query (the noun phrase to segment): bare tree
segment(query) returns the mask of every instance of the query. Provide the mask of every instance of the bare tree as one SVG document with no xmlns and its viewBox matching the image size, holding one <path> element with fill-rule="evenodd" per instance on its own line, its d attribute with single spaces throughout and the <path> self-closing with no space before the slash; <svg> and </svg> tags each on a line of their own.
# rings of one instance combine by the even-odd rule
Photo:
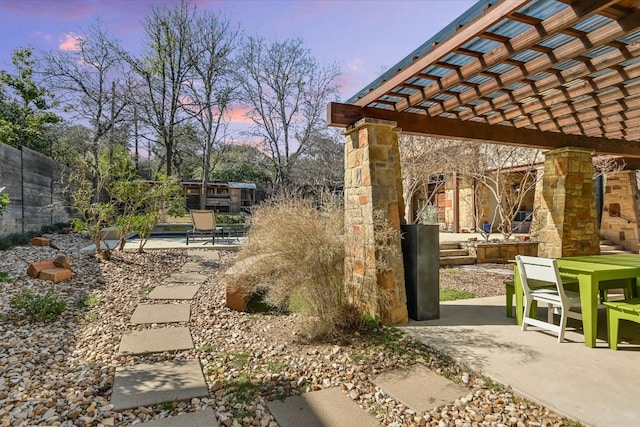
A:
<svg viewBox="0 0 640 427">
<path fill-rule="evenodd" d="M 268 44 L 261 38 L 249 38 L 240 56 L 238 76 L 245 101 L 249 108 L 247 116 L 255 125 L 252 135 L 264 143 L 269 154 L 274 172 L 276 186 L 284 187 L 289 184 L 291 171 L 300 155 L 308 150 L 313 140 L 312 135 L 323 125 L 326 103 L 338 92 L 334 80 L 339 74 L 335 65 L 321 67 L 304 46 L 301 39 L 294 39 Z"/>
<path fill-rule="evenodd" d="M 106 142 L 113 143 L 116 127 L 124 121 L 129 95 L 130 84 L 126 79 L 126 66 L 117 53 L 117 44 L 107 33 L 100 21 L 91 25 L 85 34 L 75 36 L 75 50 L 44 53 L 44 73 L 51 86 L 62 97 L 66 111 L 72 114 L 74 119 L 90 124 L 91 140 L 88 150 L 96 163 L 102 145 Z"/>
<path fill-rule="evenodd" d="M 464 163 L 468 144 L 460 141 L 411 135 L 401 135 L 399 139 L 399 146 L 403 185 L 403 194 L 405 202 L 405 218 L 409 224 L 418 220 L 419 214 L 414 216 L 414 212 L 424 209 L 430 205 L 434 205 L 436 194 L 445 184 L 444 180 L 434 179 L 452 172 L 456 166 Z M 423 199 L 420 206 L 415 205 L 417 195 Z"/>
<path fill-rule="evenodd" d="M 140 58 L 136 58 L 125 52 L 121 52 L 141 79 L 141 84 L 138 92 L 137 111 L 144 116 L 145 123 L 153 129 L 166 154 L 165 159 L 166 175 L 172 175 L 173 159 L 175 143 L 175 127 L 188 118 L 183 112 L 181 101 L 185 91 L 185 84 L 193 69 L 193 59 L 189 53 L 189 47 L 193 40 L 191 26 L 195 20 L 195 9 L 188 1 L 184 0 L 172 7 L 153 7 L 151 15 L 143 23 L 146 34 L 146 55 Z"/>
<path fill-rule="evenodd" d="M 513 233 L 513 222 L 529 192 L 535 190 L 536 183 L 541 177 L 537 170 L 542 160 L 540 150 L 493 144 L 477 144 L 475 157 L 476 161 L 463 163 L 458 171 L 472 180 L 475 195 L 480 198 L 482 203 L 475 203 L 474 219 L 476 223 L 476 228 L 487 240 L 489 235 L 480 224 L 487 219 L 493 224 L 497 223 L 498 231 L 502 233 L 504 240 L 508 240 Z M 495 201 L 495 207 L 493 212 L 488 212 L 488 218 L 483 218 L 482 206 L 489 201 L 483 197 L 483 192 L 487 192 Z"/>
<path fill-rule="evenodd" d="M 594 178 L 603 175 L 607 173 L 620 171 L 624 169 L 626 165 L 625 161 L 618 156 L 600 155 L 592 156 L 592 160 L 594 169 Z"/>
<path fill-rule="evenodd" d="M 186 94 L 188 98 L 184 105 L 186 113 L 196 120 L 200 126 L 202 133 L 202 188 L 205 189 L 210 177 L 211 171 L 216 162 L 212 162 L 212 153 L 223 153 L 222 149 L 227 142 L 226 131 L 228 123 L 228 109 L 237 94 L 233 77 L 231 56 L 238 43 L 239 37 L 239 31 L 216 15 L 205 11 L 198 15 L 192 25 L 193 37 L 188 47 L 193 69 L 187 84 Z M 200 208 L 204 210 L 206 202 L 206 191 L 201 191 Z"/>
<path fill-rule="evenodd" d="M 313 137 L 314 141 L 306 152 L 298 158 L 296 168 L 292 171 L 291 180 L 298 185 L 303 186 L 309 185 L 320 188 L 329 189 L 333 189 L 340 188 L 344 183 L 344 147 L 339 133 L 334 129 L 325 129 L 324 131 L 314 133 Z"/>
</svg>

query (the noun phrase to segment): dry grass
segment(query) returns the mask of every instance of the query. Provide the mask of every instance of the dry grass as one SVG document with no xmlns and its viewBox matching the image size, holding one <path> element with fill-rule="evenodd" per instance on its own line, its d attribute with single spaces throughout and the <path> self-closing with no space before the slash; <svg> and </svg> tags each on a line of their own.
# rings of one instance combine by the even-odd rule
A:
<svg viewBox="0 0 640 427">
<path fill-rule="evenodd" d="M 261 206 L 254 213 L 247 241 L 236 261 L 245 263 L 237 274 L 227 281 L 227 285 L 248 294 L 262 293 L 265 302 L 275 307 L 309 316 L 313 321 L 313 335 L 329 334 L 354 323 L 353 312 L 347 303 L 344 284 L 344 232 L 342 207 L 334 201 L 325 201 L 318 205 L 309 199 L 283 196 Z"/>
</svg>

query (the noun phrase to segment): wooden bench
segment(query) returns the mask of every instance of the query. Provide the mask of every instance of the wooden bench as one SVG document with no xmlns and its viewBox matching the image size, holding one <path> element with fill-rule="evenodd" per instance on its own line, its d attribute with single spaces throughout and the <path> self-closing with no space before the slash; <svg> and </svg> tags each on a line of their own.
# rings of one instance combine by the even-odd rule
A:
<svg viewBox="0 0 640 427">
<path fill-rule="evenodd" d="M 617 349 L 619 333 L 619 320 L 625 320 L 640 323 L 640 298 L 634 298 L 621 301 L 606 301 L 602 303 L 606 306 L 607 313 L 608 337 L 609 347 L 614 350 Z"/>
</svg>

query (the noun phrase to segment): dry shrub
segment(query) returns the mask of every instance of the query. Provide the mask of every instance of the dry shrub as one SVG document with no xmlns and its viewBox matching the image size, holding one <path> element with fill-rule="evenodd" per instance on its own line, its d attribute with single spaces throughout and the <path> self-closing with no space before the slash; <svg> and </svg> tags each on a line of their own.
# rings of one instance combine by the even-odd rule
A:
<svg viewBox="0 0 640 427">
<path fill-rule="evenodd" d="M 307 315 L 313 320 L 313 335 L 329 334 L 343 328 L 353 325 L 354 312 L 348 305 L 345 292 L 344 277 L 344 217 L 341 205 L 329 198 L 319 202 L 296 196 L 281 196 L 259 207 L 254 212 L 246 244 L 238 255 L 234 275 L 227 280 L 227 286 L 247 294 L 261 293 L 265 302 L 282 309 Z"/>
</svg>

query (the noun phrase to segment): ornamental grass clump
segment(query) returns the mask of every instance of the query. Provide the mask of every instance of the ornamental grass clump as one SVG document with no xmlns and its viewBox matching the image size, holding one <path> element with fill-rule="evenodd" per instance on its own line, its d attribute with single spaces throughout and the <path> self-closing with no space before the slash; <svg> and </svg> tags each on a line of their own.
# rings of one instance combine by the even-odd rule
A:
<svg viewBox="0 0 640 427">
<path fill-rule="evenodd" d="M 341 205 L 332 199 L 319 202 L 300 197 L 282 196 L 264 204 L 255 210 L 251 222 L 247 242 L 237 258 L 237 263 L 242 263 L 242 268 L 237 268 L 237 273 L 227 279 L 227 286 L 233 290 L 239 290 L 248 295 L 261 294 L 265 303 L 280 309 L 309 316 L 315 336 L 329 334 L 354 324 L 356 315 L 347 302 L 344 280 L 344 217 Z"/>
</svg>

